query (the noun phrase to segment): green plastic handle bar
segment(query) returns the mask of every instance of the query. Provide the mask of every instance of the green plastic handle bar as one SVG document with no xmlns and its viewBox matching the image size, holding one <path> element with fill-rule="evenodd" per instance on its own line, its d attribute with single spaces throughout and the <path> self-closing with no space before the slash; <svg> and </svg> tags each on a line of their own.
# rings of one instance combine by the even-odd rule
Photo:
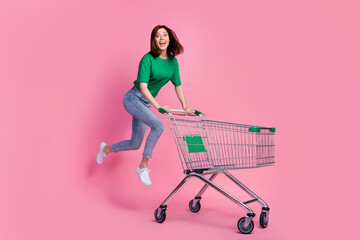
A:
<svg viewBox="0 0 360 240">
<path fill-rule="evenodd" d="M 199 115 L 203 113 L 197 110 L 194 110 L 194 114 Z"/>
<path fill-rule="evenodd" d="M 250 127 L 249 130 L 249 132 L 260 132 L 261 131 L 261 127 Z M 269 132 L 275 132 L 275 128 L 273 127 L 269 129 Z"/>
<path fill-rule="evenodd" d="M 160 107 L 159 109 L 158 107 L 158 111 L 163 114 L 167 112 L 166 110 Z M 194 110 L 194 114 L 199 115 L 203 113 L 197 110 Z M 186 111 L 184 110 L 176 110 L 172 109 L 171 111 L 178 112 L 182 112 L 182 113 Z"/>
<path fill-rule="evenodd" d="M 158 111 L 163 114 L 167 112 L 166 110 L 160 107 L 159 109 L 158 107 Z"/>
</svg>

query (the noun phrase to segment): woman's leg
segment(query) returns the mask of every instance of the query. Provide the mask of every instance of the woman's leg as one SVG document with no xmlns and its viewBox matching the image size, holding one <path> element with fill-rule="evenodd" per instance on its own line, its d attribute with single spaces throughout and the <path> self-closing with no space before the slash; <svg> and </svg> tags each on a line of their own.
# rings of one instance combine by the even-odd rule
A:
<svg viewBox="0 0 360 240">
<path fill-rule="evenodd" d="M 150 109 L 150 105 L 142 95 L 138 95 L 137 90 L 131 89 L 125 96 L 123 101 L 124 107 L 133 117 L 133 124 L 132 135 L 131 140 L 127 140 L 116 143 L 111 145 L 104 148 L 104 153 L 109 154 L 107 153 L 128 150 L 133 150 L 138 149 L 141 145 L 147 126 L 151 128 L 149 135 L 147 138 L 140 167 L 142 168 L 146 168 L 148 164 L 148 160 L 152 157 L 152 153 L 155 146 L 164 129 L 164 127 L 162 123 L 159 119 Z"/>
<path fill-rule="evenodd" d="M 143 140 L 146 131 L 147 125 L 133 117 L 132 120 L 132 135 L 130 140 L 126 140 L 110 145 L 112 146 L 107 146 L 107 149 L 103 151 L 107 154 L 107 152 L 114 152 L 130 150 L 135 150 L 139 149 Z"/>
<path fill-rule="evenodd" d="M 143 157 L 141 162 L 139 166 L 141 168 L 148 168 L 148 161 L 149 159 L 145 157 Z"/>
<path fill-rule="evenodd" d="M 133 89 L 131 94 L 124 98 L 124 106 L 127 111 L 137 120 L 145 125 L 150 126 L 151 130 L 147 138 L 143 154 L 142 165 L 147 165 L 147 161 L 152 157 L 152 153 L 156 143 L 161 135 L 164 129 L 163 125 L 159 118 L 150 110 L 151 105 L 147 101 L 141 94 L 137 89 Z"/>
<path fill-rule="evenodd" d="M 122 151 L 129 150 L 134 150 L 138 149 L 141 145 L 146 129 L 147 126 L 145 124 L 133 117 L 132 120 L 132 132 L 131 139 L 129 140 L 120 141 L 120 142 L 110 145 L 106 145 L 103 149 L 103 151 L 106 155 L 112 152 Z M 138 107 L 135 105 L 144 105 L 140 101 L 133 96 L 134 89 L 130 89 L 125 95 L 123 100 L 123 104 L 126 110 L 131 114 L 128 109 L 135 109 Z"/>
<path fill-rule="evenodd" d="M 141 122 L 141 123 L 150 127 L 151 129 L 146 141 L 143 153 L 143 157 L 147 159 L 149 159 L 152 157 L 152 153 L 155 146 L 162 133 L 164 130 L 164 126 L 163 124 L 157 116 L 151 111 L 149 107 L 146 107 L 145 105 L 141 105 L 136 108 L 132 109 L 129 111 L 133 116 L 135 118 Z M 143 163 L 147 162 L 144 158 Z"/>
<path fill-rule="evenodd" d="M 150 113 L 154 116 L 147 122 L 145 122 L 151 129 L 146 141 L 143 153 L 143 157 L 148 159 L 152 157 L 152 153 L 155 146 L 157 142 L 164 130 L 164 126 L 162 122 L 156 117 L 154 113 Z"/>
</svg>

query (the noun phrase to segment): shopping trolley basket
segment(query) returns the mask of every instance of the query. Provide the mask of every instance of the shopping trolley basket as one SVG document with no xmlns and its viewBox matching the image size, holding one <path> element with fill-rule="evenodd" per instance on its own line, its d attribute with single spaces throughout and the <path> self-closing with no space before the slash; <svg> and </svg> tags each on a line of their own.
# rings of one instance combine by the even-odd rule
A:
<svg viewBox="0 0 360 240">
<path fill-rule="evenodd" d="M 270 166 L 275 163 L 274 140 L 275 128 L 264 127 L 224 122 L 208 120 L 204 113 L 197 111 L 192 116 L 181 110 L 171 110 L 166 116 L 168 124 L 173 134 L 184 172 L 186 176 L 164 201 L 155 211 L 154 215 L 157 222 L 161 223 L 165 221 L 167 204 L 191 177 L 195 177 L 205 182 L 205 184 L 196 196 L 189 203 L 189 209 L 195 213 L 199 211 L 201 206 L 200 203 L 201 197 L 209 185 L 248 211 L 247 216 L 240 218 L 237 224 L 239 231 L 245 234 L 251 233 L 254 227 L 253 219 L 256 215 L 247 204 L 254 202 L 259 202 L 262 206 L 262 210 L 259 221 L 262 228 L 266 228 L 269 220 L 269 207 L 264 201 L 242 183 L 229 173 L 228 170 L 239 169 L 256 168 Z M 219 173 L 222 173 L 253 198 L 248 201 L 242 202 L 218 186 L 213 181 Z M 210 174 L 209 179 L 203 176 Z"/>
</svg>

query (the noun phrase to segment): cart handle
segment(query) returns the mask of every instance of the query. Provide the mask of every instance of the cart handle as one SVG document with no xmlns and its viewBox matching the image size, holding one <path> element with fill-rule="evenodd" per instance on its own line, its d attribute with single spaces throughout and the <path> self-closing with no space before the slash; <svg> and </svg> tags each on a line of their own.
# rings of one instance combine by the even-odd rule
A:
<svg viewBox="0 0 360 240">
<path fill-rule="evenodd" d="M 269 127 L 263 127 L 251 126 L 253 127 L 249 127 L 249 132 L 261 132 L 261 129 L 268 129 L 270 133 L 271 132 L 275 132 L 275 128 L 273 127 L 267 128 Z"/>
<path fill-rule="evenodd" d="M 179 113 L 188 113 L 184 110 L 178 109 L 170 109 L 170 112 Z M 159 109 L 158 107 L 158 111 L 163 114 L 167 112 L 166 110 L 160 107 Z M 203 113 L 197 110 L 194 110 L 194 114 L 197 115 L 203 114 Z"/>
</svg>

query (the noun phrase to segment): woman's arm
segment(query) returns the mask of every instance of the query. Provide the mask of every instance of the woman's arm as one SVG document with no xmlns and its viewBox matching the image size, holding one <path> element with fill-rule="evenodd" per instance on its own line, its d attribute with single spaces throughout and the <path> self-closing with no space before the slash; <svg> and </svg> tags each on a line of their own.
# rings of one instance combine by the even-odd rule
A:
<svg viewBox="0 0 360 240">
<path fill-rule="evenodd" d="M 181 103 L 182 106 L 185 111 L 190 114 L 194 112 L 195 111 L 191 108 L 188 108 L 187 104 L 186 103 L 185 96 L 181 85 L 177 85 L 179 86 L 175 86 L 175 90 L 178 98 Z"/>
<path fill-rule="evenodd" d="M 142 82 L 140 84 L 140 91 L 142 94 L 154 108 L 159 109 L 160 107 L 170 112 L 170 107 L 168 106 L 163 106 L 161 107 L 160 105 L 155 99 L 150 92 L 148 88 L 148 83 Z"/>
</svg>

